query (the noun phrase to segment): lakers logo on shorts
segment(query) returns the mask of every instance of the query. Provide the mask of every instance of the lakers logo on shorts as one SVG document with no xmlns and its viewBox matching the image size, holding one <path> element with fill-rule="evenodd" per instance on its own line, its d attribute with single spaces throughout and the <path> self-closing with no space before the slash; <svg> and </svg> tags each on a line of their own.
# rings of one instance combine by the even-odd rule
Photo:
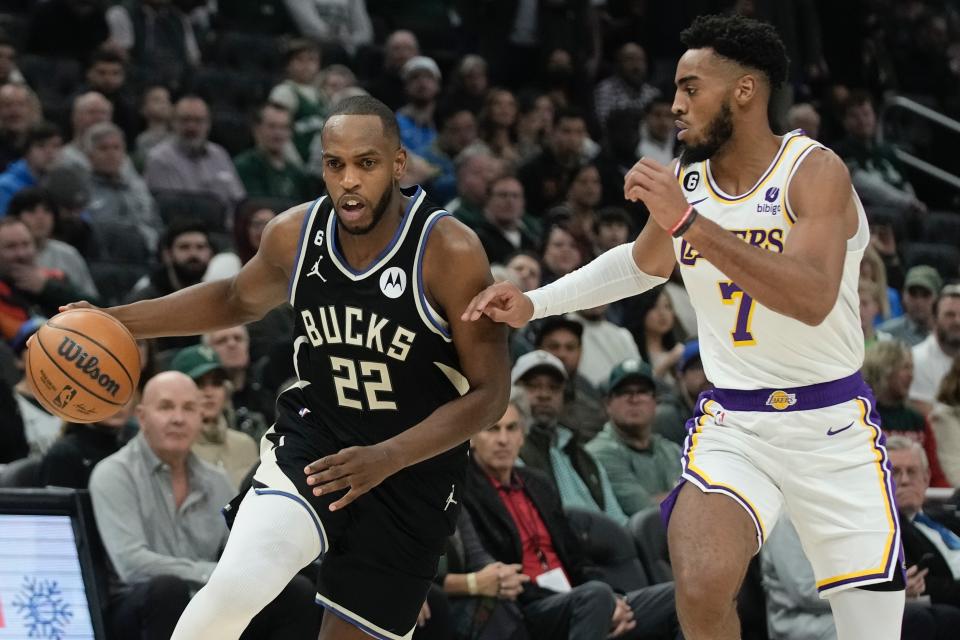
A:
<svg viewBox="0 0 960 640">
<path fill-rule="evenodd" d="M 772 407 L 776 410 L 780 411 L 796 404 L 797 400 L 795 394 L 791 394 L 781 390 L 778 390 L 771 393 L 764 404 Z"/>
</svg>

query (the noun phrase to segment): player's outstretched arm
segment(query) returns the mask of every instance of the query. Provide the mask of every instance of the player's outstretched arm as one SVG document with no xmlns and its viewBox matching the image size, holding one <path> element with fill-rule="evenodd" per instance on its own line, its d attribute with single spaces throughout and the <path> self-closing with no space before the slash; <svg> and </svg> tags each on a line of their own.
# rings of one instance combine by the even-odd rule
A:
<svg viewBox="0 0 960 640">
<path fill-rule="evenodd" d="M 264 230 L 259 251 L 234 277 L 191 286 L 162 297 L 104 309 L 119 320 L 138 338 L 169 336 L 194 335 L 247 323 L 258 319 L 286 300 L 290 273 L 295 256 L 302 220 L 308 205 L 300 205 L 271 220 Z M 83 302 L 63 306 L 61 310 L 93 306 Z"/>
<path fill-rule="evenodd" d="M 459 313 L 473 296 L 491 283 L 490 268 L 484 251 L 475 234 L 453 218 L 444 218 L 437 223 L 429 238 L 424 263 L 424 282 L 432 301 L 447 317 L 463 375 L 464 394 L 437 409 L 422 422 L 390 439 L 373 446 L 349 448 L 307 466 L 308 483 L 315 485 L 315 492 L 328 493 L 349 487 L 347 495 L 331 505 L 332 509 L 345 506 L 395 472 L 455 447 L 502 417 L 509 397 L 509 363 L 506 328 L 486 318 L 474 322 L 462 320 Z"/>
<path fill-rule="evenodd" d="M 524 294 L 512 283 L 502 282 L 490 286 L 473 298 L 461 314 L 461 320 L 475 321 L 483 317 L 518 328 L 533 319 L 592 308 L 640 293 L 666 281 L 672 271 L 675 260 L 669 236 L 656 224 L 648 223 L 635 241 L 609 250 L 590 263 L 545 286 Z"/>
<path fill-rule="evenodd" d="M 782 255 L 752 246 L 703 216 L 696 216 L 682 236 L 685 240 L 757 302 L 770 309 L 814 326 L 820 324 L 835 304 L 838 295 L 847 241 L 857 231 L 858 217 L 848 171 L 842 161 L 831 151 L 814 151 L 804 160 L 791 182 L 788 198 L 798 220 L 791 230 Z M 628 197 L 644 201 L 660 228 L 672 230 L 680 221 L 689 206 L 672 172 L 666 167 L 648 159 L 641 159 L 627 175 Z"/>
</svg>

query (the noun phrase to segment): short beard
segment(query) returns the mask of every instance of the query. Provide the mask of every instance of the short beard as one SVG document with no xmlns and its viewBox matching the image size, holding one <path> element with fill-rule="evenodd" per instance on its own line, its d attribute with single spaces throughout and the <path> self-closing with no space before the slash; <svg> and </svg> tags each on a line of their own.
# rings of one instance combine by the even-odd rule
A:
<svg viewBox="0 0 960 640">
<path fill-rule="evenodd" d="M 944 330 L 938 328 L 936 332 L 937 334 L 938 342 L 949 349 L 955 351 L 960 351 L 960 335 L 950 333 Z"/>
<path fill-rule="evenodd" d="M 201 263 L 174 263 L 172 266 L 177 279 L 182 287 L 193 285 L 199 283 L 202 279 L 206 272 L 207 266 Z"/>
<path fill-rule="evenodd" d="M 723 103 L 717 115 L 709 124 L 706 130 L 703 142 L 698 145 L 686 145 L 681 153 L 680 160 L 681 166 L 687 166 L 691 164 L 707 160 L 714 156 L 717 152 L 731 137 L 733 133 L 733 123 L 731 109 L 727 103 Z"/>
<path fill-rule="evenodd" d="M 341 223 L 339 225 L 343 230 L 352 235 L 364 235 L 370 233 L 378 224 L 385 214 L 388 206 L 390 202 L 393 190 L 393 185 L 391 188 L 387 189 L 374 208 L 371 222 L 366 226 L 358 228 L 353 228 Z"/>
</svg>

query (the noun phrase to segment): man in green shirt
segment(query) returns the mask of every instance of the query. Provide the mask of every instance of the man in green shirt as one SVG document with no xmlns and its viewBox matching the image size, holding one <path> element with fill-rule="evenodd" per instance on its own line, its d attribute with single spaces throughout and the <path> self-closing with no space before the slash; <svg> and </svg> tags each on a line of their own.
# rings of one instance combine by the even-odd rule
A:
<svg viewBox="0 0 960 640">
<path fill-rule="evenodd" d="M 656 387 L 650 367 L 643 360 L 629 359 L 614 367 L 608 380 L 606 406 L 609 419 L 597 437 L 586 445 L 587 450 L 597 459 L 606 471 L 618 501 L 628 516 L 646 508 L 657 505 L 674 486 L 681 472 L 681 451 L 678 445 L 653 432 L 652 428 L 656 409 Z"/>
<path fill-rule="evenodd" d="M 257 111 L 254 122 L 253 133 L 255 141 L 255 147 L 240 154 L 234 160 L 236 170 L 250 197 L 265 197 L 285 199 L 295 202 L 300 202 L 314 198 L 309 176 L 286 155 L 292 133 L 290 112 L 284 107 L 268 103 Z"/>
</svg>

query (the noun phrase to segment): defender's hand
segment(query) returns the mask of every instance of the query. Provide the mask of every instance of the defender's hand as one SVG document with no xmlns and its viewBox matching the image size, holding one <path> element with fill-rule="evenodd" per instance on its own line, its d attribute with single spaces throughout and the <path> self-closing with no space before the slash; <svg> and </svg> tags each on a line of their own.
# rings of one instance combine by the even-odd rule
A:
<svg viewBox="0 0 960 640">
<path fill-rule="evenodd" d="M 468 305 L 460 318 L 465 321 L 475 321 L 484 315 L 496 322 L 505 323 L 515 328 L 523 327 L 532 317 L 534 311 L 532 301 L 513 284 L 508 282 L 500 282 L 488 287 L 475 296 Z"/>
<path fill-rule="evenodd" d="M 642 158 L 630 170 L 625 177 L 624 190 L 625 198 L 632 201 L 643 201 L 651 215 L 663 229 L 669 231 L 683 215 L 689 205 L 671 168 L 648 158 Z"/>
<path fill-rule="evenodd" d="M 365 493 L 378 485 L 386 478 L 398 470 L 385 448 L 379 445 L 347 447 L 335 454 L 320 459 L 305 467 L 308 485 L 316 485 L 312 492 L 317 496 L 348 488 L 350 489 L 344 496 L 329 506 L 330 512 L 343 508 Z"/>
</svg>

